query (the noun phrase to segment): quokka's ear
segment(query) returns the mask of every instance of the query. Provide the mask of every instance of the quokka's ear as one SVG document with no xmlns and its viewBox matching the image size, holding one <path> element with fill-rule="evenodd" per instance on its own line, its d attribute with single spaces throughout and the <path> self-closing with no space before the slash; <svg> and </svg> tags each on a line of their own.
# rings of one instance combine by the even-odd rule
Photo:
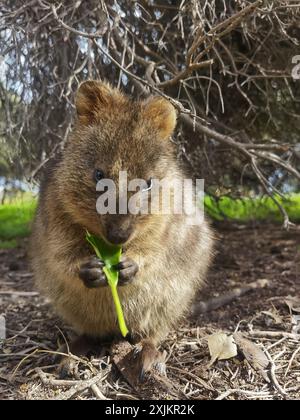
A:
<svg viewBox="0 0 300 420">
<path fill-rule="evenodd" d="M 143 113 L 145 118 L 151 121 L 153 125 L 158 131 L 162 139 L 169 138 L 173 132 L 176 126 L 177 114 L 175 109 L 171 103 L 167 100 L 161 97 L 153 97 L 144 103 L 144 109 Z"/>
<path fill-rule="evenodd" d="M 107 84 L 97 81 L 90 80 L 82 83 L 79 88 L 76 97 L 75 102 L 77 113 L 78 118 L 80 123 L 84 125 L 88 125 L 94 122 L 101 117 L 101 113 L 108 110 L 110 108 L 114 101 L 116 94 L 112 88 Z"/>
</svg>

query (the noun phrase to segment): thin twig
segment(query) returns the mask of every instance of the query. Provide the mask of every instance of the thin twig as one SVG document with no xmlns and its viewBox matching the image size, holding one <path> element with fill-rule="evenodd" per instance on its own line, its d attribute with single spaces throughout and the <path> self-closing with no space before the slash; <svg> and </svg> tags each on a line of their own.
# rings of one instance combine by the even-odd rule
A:
<svg viewBox="0 0 300 420">
<path fill-rule="evenodd" d="M 192 317 L 196 317 L 200 314 L 208 312 L 219 308 L 225 305 L 253 290 L 258 289 L 264 288 L 270 285 L 269 281 L 265 279 L 262 279 L 236 288 L 229 292 L 225 294 L 215 298 L 213 298 L 205 302 L 201 301 L 196 303 L 192 306 Z"/>
<path fill-rule="evenodd" d="M 104 376 L 102 371 L 95 376 L 90 379 L 81 381 L 80 383 L 74 386 L 69 390 L 61 394 L 54 399 L 56 400 L 69 400 L 79 394 L 90 388 L 94 385 L 100 382 L 104 379 Z"/>
<path fill-rule="evenodd" d="M 267 356 L 269 360 L 270 364 L 270 378 L 275 389 L 284 397 L 288 397 L 288 395 L 286 391 L 284 391 L 284 390 L 279 383 L 276 376 L 276 366 L 274 362 L 267 349 L 265 347 L 264 349 L 265 353 Z"/>
<path fill-rule="evenodd" d="M 225 399 L 229 397 L 230 395 L 237 394 L 255 397 L 259 398 L 260 397 L 265 397 L 267 398 L 271 396 L 268 392 L 262 391 L 254 391 L 238 389 L 231 389 L 226 391 L 218 397 L 217 396 L 216 400 L 220 401 Z"/>
</svg>

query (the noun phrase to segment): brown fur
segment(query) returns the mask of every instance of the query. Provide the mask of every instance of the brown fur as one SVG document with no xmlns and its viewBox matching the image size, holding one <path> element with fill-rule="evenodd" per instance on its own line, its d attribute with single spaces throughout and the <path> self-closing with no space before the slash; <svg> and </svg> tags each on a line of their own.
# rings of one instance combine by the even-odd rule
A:
<svg viewBox="0 0 300 420">
<path fill-rule="evenodd" d="M 145 102 L 134 102 L 108 85 L 91 81 L 83 84 L 78 93 L 76 103 L 78 119 L 61 158 L 48 173 L 48 178 L 42 187 L 31 243 L 32 261 L 37 285 L 51 300 L 57 312 L 79 333 L 97 337 L 119 334 L 110 288 L 87 289 L 78 276 L 79 268 L 83 261 L 93 253 L 85 240 L 85 230 L 105 237 L 108 227 L 112 221 L 120 227 L 130 224 L 133 228 L 133 233 L 129 241 L 123 246 L 124 253 L 138 263 L 139 271 L 131 284 L 119 288 L 119 293 L 128 327 L 136 338 L 149 338 L 157 344 L 188 310 L 197 290 L 202 286 L 211 257 L 213 239 L 206 221 L 201 226 L 188 226 L 185 215 L 100 216 L 95 209 L 97 195 L 93 175 L 95 168 L 101 168 L 107 176 L 117 182 L 119 170 L 127 170 L 129 178 L 184 178 L 185 174 L 176 161 L 172 143 L 168 140 L 176 125 L 176 112 L 165 99 L 153 98 Z"/>
</svg>

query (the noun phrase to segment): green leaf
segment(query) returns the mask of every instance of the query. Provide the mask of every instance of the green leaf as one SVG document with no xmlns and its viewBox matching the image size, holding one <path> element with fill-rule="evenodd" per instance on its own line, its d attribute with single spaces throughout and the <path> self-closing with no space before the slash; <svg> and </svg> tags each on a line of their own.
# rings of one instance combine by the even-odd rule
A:
<svg viewBox="0 0 300 420">
<path fill-rule="evenodd" d="M 127 336 L 129 332 L 126 325 L 124 317 L 120 300 L 118 295 L 117 288 L 119 273 L 114 267 L 116 265 L 120 262 L 122 252 L 122 248 L 119 246 L 109 244 L 101 238 L 90 234 L 91 233 L 87 232 L 86 237 L 87 242 L 93 247 L 94 251 L 99 259 L 105 263 L 105 267 L 103 269 L 108 281 L 108 283 L 111 289 L 112 295 L 116 310 L 119 326 L 121 332 L 123 337 Z"/>
</svg>

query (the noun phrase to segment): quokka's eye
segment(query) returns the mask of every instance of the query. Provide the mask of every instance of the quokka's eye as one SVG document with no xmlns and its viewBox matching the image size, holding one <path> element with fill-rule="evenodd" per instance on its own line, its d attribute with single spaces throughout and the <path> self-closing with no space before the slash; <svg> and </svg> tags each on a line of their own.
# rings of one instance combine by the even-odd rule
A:
<svg viewBox="0 0 300 420">
<path fill-rule="evenodd" d="M 153 186 L 153 180 L 151 177 L 147 182 L 147 187 L 142 190 L 144 192 L 151 190 Z"/>
<path fill-rule="evenodd" d="M 102 180 L 105 176 L 104 177 L 104 172 L 102 170 L 98 169 L 97 168 L 94 172 L 94 178 L 96 182 L 98 182 Z"/>
</svg>

